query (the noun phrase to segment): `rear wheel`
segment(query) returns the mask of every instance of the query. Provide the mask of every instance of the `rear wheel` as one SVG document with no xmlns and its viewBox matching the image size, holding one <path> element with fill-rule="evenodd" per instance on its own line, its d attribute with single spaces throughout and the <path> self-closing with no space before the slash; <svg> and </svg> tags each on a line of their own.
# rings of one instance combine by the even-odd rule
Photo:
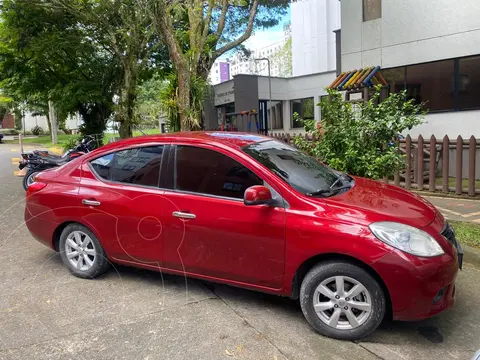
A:
<svg viewBox="0 0 480 360">
<path fill-rule="evenodd" d="M 356 340 L 368 336 L 380 325 L 385 313 L 385 296 L 378 282 L 366 271 L 360 267 L 347 262 L 327 262 L 319 264 L 310 270 L 302 282 L 300 293 L 300 304 L 305 317 L 312 327 L 321 334 L 333 338 L 345 340 Z"/>
<path fill-rule="evenodd" d="M 94 278 L 108 270 L 109 264 L 104 251 L 98 240 L 90 230 L 84 226 L 79 224 L 70 224 L 62 232 L 59 243 L 59 249 L 61 256 L 63 262 L 74 275 L 83 278 Z"/>
<path fill-rule="evenodd" d="M 28 169 L 28 170 L 23 180 L 23 186 L 25 190 L 26 191 L 29 185 L 31 185 L 34 181 L 35 176 L 41 171 L 31 170 L 33 169 Z"/>
</svg>

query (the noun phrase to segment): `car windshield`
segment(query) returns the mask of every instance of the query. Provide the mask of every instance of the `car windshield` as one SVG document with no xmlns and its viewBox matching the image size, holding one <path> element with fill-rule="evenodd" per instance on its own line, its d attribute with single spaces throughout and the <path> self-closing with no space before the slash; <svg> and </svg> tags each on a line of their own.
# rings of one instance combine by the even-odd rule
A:
<svg viewBox="0 0 480 360">
<path fill-rule="evenodd" d="M 340 173 L 335 172 L 320 162 L 300 151 L 282 142 L 274 140 L 269 140 L 252 144 L 241 148 L 244 152 L 268 168 L 274 173 L 288 183 L 292 188 L 304 194 L 312 196 L 319 195 L 332 195 L 336 190 L 349 188 L 353 179 Z"/>
</svg>

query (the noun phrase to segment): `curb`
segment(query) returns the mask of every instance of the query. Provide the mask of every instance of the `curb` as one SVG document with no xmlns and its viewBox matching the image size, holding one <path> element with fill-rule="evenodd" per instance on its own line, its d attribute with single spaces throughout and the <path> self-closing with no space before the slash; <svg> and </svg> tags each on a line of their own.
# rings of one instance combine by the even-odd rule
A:
<svg viewBox="0 0 480 360">
<path fill-rule="evenodd" d="M 48 151 L 58 155 L 62 155 L 63 153 L 63 148 L 59 147 L 50 147 L 49 146 Z"/>
<path fill-rule="evenodd" d="M 475 267 L 480 269 L 480 249 L 479 249 L 466 245 L 461 244 L 464 251 L 464 262 L 472 264 Z"/>
<path fill-rule="evenodd" d="M 413 190 L 411 189 L 410 191 L 419 195 L 423 197 L 433 197 L 447 199 L 453 199 L 465 201 L 480 201 L 480 195 L 476 194 L 475 196 L 461 195 L 456 195 L 444 193 L 440 193 L 423 191 Z"/>
</svg>

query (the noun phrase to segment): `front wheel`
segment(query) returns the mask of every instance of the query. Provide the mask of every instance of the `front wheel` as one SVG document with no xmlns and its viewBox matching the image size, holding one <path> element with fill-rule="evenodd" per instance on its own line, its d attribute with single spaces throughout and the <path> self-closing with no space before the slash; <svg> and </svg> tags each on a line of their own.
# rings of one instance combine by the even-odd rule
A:
<svg viewBox="0 0 480 360">
<path fill-rule="evenodd" d="M 385 295 L 377 281 L 366 271 L 360 267 L 347 262 L 325 262 L 317 265 L 310 270 L 303 280 L 300 291 L 300 302 L 303 314 L 312 327 L 321 334 L 330 337 L 343 340 L 357 340 L 365 337 L 372 333 L 380 324 L 384 316 L 386 307 Z"/>
<path fill-rule="evenodd" d="M 28 170 L 25 176 L 24 175 L 23 184 L 24 190 L 26 191 L 29 185 L 31 185 L 34 181 L 35 176 L 41 171 L 34 170 L 32 169 L 28 169 Z"/>
</svg>

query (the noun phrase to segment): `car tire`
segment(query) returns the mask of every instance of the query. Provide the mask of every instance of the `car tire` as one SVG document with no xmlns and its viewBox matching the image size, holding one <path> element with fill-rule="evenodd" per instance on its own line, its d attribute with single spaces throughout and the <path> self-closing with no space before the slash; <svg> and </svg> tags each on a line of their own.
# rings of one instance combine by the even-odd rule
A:
<svg viewBox="0 0 480 360">
<path fill-rule="evenodd" d="M 40 171 L 29 169 L 25 175 L 23 179 L 23 186 L 25 191 L 26 191 L 28 187 L 33 181 L 34 176 L 37 175 Z"/>
<path fill-rule="evenodd" d="M 109 263 L 105 253 L 100 243 L 94 234 L 86 227 L 80 224 L 73 223 L 65 227 L 61 234 L 59 242 L 59 250 L 62 260 L 72 274 L 78 277 L 92 279 L 106 272 L 109 267 Z"/>
<path fill-rule="evenodd" d="M 300 292 L 300 303 L 303 314 L 311 326 L 320 334 L 333 338 L 343 340 L 358 340 L 371 334 L 382 322 L 386 309 L 385 295 L 379 283 L 369 273 L 359 266 L 346 262 L 331 261 L 318 264 L 309 271 L 302 281 Z M 337 291 L 338 287 L 342 291 Z"/>
</svg>

